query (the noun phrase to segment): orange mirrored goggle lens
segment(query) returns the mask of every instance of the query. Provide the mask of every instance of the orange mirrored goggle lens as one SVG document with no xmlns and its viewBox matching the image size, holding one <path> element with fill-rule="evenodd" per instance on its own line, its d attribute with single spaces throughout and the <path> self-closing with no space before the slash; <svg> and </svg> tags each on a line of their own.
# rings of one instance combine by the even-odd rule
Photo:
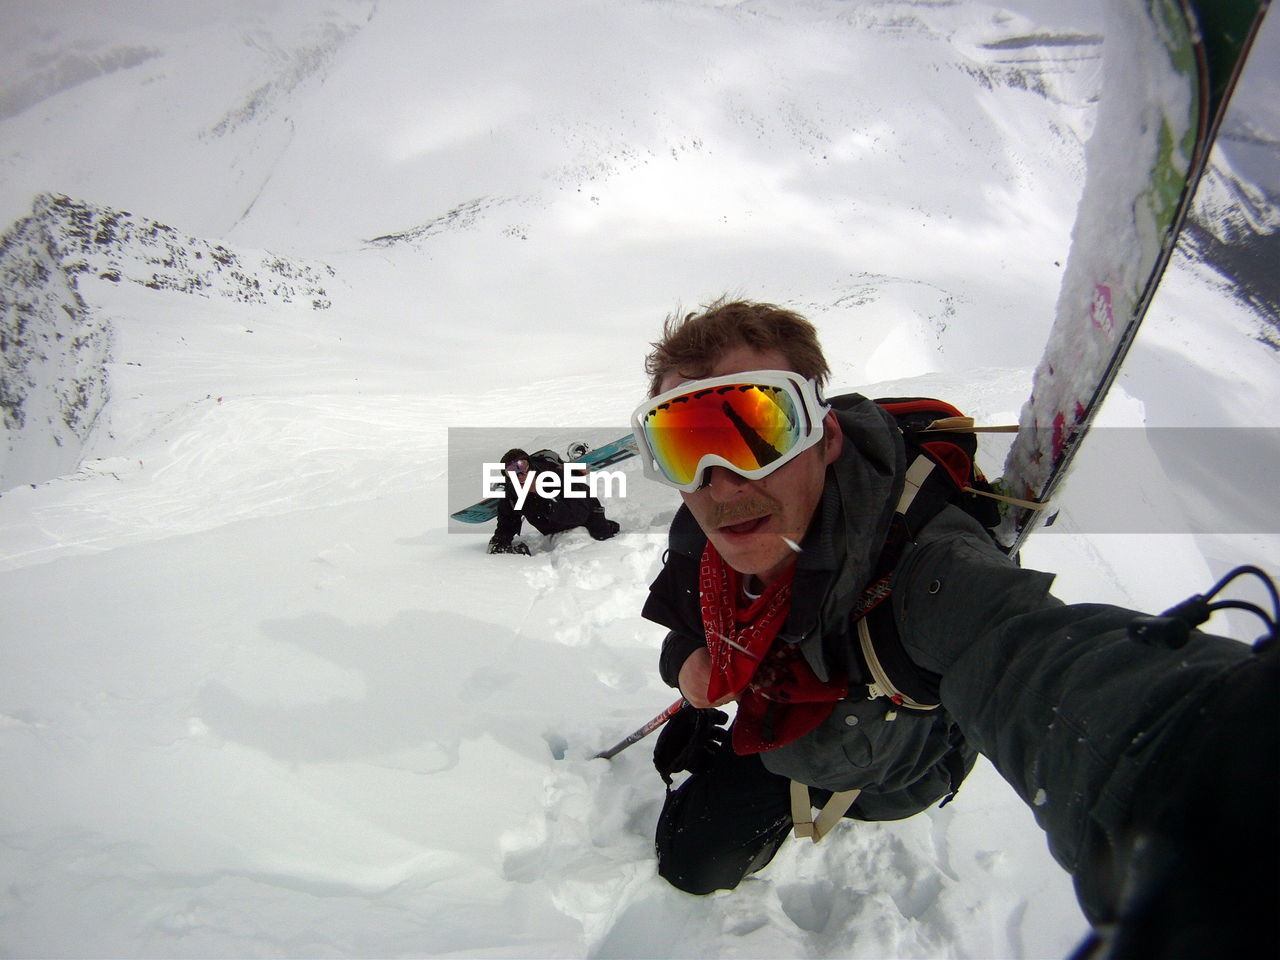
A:
<svg viewBox="0 0 1280 960">
<path fill-rule="evenodd" d="M 803 419 L 795 396 L 784 388 L 769 385 L 745 383 L 723 385 L 691 392 L 664 402 L 648 412 L 642 420 L 642 426 L 658 467 L 667 478 L 678 484 L 691 484 L 704 455 L 717 455 L 744 472 L 766 467 L 792 450 L 803 438 Z"/>
</svg>

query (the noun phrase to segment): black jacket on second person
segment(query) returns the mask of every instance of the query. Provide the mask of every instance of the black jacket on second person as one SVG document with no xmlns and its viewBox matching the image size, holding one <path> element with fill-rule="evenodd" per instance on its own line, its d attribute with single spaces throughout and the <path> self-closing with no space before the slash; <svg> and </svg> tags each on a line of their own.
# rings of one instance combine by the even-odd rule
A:
<svg viewBox="0 0 1280 960">
<path fill-rule="evenodd" d="M 521 510 L 516 509 L 518 495 L 509 477 L 504 478 L 503 501 L 499 505 L 495 538 L 506 543 L 521 532 L 523 518 L 545 536 L 581 526 L 587 527 L 595 535 L 593 527 L 606 522 L 602 505 L 596 497 L 567 497 L 561 491 L 552 497 L 542 497 L 531 484 Z M 563 481 L 563 461 L 549 451 L 540 451 L 529 455 L 530 472 L 551 472 Z"/>
</svg>

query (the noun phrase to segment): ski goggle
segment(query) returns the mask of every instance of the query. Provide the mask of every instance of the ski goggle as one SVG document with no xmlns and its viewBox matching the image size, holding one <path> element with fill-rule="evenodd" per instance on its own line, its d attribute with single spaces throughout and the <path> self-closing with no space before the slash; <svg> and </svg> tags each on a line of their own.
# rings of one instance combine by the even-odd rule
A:
<svg viewBox="0 0 1280 960">
<path fill-rule="evenodd" d="M 521 459 L 509 462 L 504 465 L 507 472 L 514 473 L 522 480 L 529 470 L 529 464 L 527 460 Z"/>
<path fill-rule="evenodd" d="M 823 418 L 830 408 L 818 396 L 816 382 L 789 371 L 760 370 L 684 383 L 641 404 L 632 414 L 632 426 L 639 445 L 645 476 L 689 493 L 702 486 L 705 472 L 712 466 L 723 466 L 750 480 L 765 477 L 819 441 L 823 434 Z"/>
</svg>

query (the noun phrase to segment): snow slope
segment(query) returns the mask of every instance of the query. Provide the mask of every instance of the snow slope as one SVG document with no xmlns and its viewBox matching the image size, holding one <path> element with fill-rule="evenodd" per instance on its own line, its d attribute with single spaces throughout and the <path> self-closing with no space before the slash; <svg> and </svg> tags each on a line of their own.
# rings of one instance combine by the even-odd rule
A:
<svg viewBox="0 0 1280 960">
<path fill-rule="evenodd" d="M 332 266 L 328 303 L 251 303 L 78 275 L 86 310 L 112 329 L 106 404 L 77 470 L 4 490 L 0 502 L 0 954 L 15 956 L 584 956 L 1041 957 L 1067 954 L 1085 930 L 1069 886 L 1020 800 L 982 763 L 952 804 L 900 823 L 847 826 L 816 846 L 788 843 L 772 866 L 734 893 L 690 899 L 655 878 L 651 834 L 663 794 L 645 742 L 608 762 L 591 759 L 674 699 L 655 674 L 660 631 L 637 616 L 678 500 L 630 468 L 627 498 L 607 504 L 626 534 L 598 544 L 581 532 L 531 542 L 532 557 L 484 555 L 488 533 L 450 529 L 458 476 L 480 478 L 473 451 L 449 450 L 450 431 L 557 446 L 619 434 L 645 383 L 639 360 L 666 312 L 728 292 L 792 303 L 818 322 L 840 387 L 944 396 L 988 422 L 1016 418 L 1058 294 L 1093 115 L 1102 17 L 1085 5 L 786 2 L 513 2 L 9 3 L 0 12 L 0 222 L 19 221 L 47 191 L 149 218 L 252 259 L 269 253 Z M 1197 500 L 1221 479 L 1177 474 L 1179 453 L 1140 433 L 1123 464 L 1082 455 L 1057 524 L 1026 547 L 1026 564 L 1059 571 L 1059 596 L 1164 608 L 1244 560 L 1280 569 L 1280 526 L 1240 535 L 1232 499 Z M 1154 308 L 1102 424 L 1120 428 L 1257 426 L 1280 398 L 1277 353 L 1257 340 L 1258 320 L 1202 264 L 1181 260 Z M 1110 498 L 1163 504 L 1168 534 L 1109 535 L 1087 508 Z M 1275 463 L 1265 446 L 1238 471 L 1241 500 Z"/>
</svg>

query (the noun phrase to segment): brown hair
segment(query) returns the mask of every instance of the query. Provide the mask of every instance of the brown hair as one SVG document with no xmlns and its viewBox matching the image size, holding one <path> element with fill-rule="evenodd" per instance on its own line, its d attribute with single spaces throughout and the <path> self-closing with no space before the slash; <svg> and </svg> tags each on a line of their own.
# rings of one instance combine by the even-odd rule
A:
<svg viewBox="0 0 1280 960">
<path fill-rule="evenodd" d="M 776 349 L 786 357 L 790 370 L 823 385 L 830 373 L 813 325 L 797 313 L 772 304 L 722 298 L 703 307 L 702 312 L 691 312 L 683 316 L 669 315 L 664 322 L 662 338 L 650 344 L 654 349 L 645 357 L 645 372 L 651 377 L 650 396 L 657 396 L 663 378 L 673 370 L 691 378 L 704 377 L 722 354 L 739 345 L 761 350 Z"/>
</svg>

